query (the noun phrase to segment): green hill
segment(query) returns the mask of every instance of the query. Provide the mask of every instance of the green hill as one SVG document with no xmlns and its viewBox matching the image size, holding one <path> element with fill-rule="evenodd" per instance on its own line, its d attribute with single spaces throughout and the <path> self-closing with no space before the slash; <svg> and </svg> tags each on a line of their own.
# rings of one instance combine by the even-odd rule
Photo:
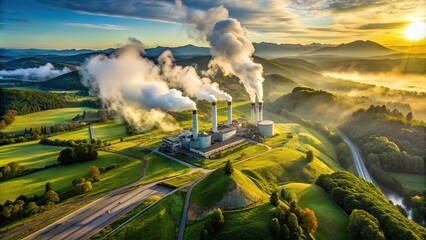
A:
<svg viewBox="0 0 426 240">
<path fill-rule="evenodd" d="M 78 71 L 74 71 L 67 73 L 41 83 L 41 87 L 50 89 L 63 90 L 86 90 L 87 88 L 82 85 Z"/>
<path fill-rule="evenodd" d="M 225 170 L 223 168 L 219 168 L 197 184 L 192 193 L 188 215 L 188 220 L 197 220 L 206 217 L 215 208 L 220 208 L 225 210 L 230 209 L 240 209 L 262 201 L 267 199 L 267 195 L 260 190 L 249 178 L 239 171 L 236 170 L 230 175 L 225 174 Z"/>
</svg>

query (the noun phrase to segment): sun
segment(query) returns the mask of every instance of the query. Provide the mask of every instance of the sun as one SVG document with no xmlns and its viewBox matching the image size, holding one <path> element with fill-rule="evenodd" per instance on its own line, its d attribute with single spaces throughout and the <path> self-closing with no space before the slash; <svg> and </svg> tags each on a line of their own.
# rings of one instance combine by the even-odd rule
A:
<svg viewBox="0 0 426 240">
<path fill-rule="evenodd" d="M 424 22 L 418 21 L 416 22 L 414 22 L 407 26 L 404 33 L 406 38 L 409 40 L 420 40 L 426 37 L 426 25 Z"/>
</svg>

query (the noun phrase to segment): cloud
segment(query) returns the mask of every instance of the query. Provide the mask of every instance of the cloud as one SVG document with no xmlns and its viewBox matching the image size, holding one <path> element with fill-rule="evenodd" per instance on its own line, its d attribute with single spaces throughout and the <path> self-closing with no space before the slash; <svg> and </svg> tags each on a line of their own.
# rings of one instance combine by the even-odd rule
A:
<svg viewBox="0 0 426 240">
<path fill-rule="evenodd" d="M 370 23 L 362 25 L 358 27 L 357 28 L 357 29 L 366 30 L 385 29 L 391 29 L 400 28 L 407 24 L 406 22 L 395 22 L 391 23 Z"/>
<path fill-rule="evenodd" d="M 68 23 L 64 24 L 70 27 L 83 28 L 95 29 L 112 30 L 130 30 L 130 29 L 124 26 L 109 24 L 98 24 L 80 23 Z"/>
<path fill-rule="evenodd" d="M 46 63 L 45 65 L 33 68 L 23 68 L 12 70 L 0 70 L 0 76 L 3 77 L 11 77 L 25 79 L 47 80 L 67 73 L 71 70 L 66 67 L 65 67 L 61 70 L 57 69 L 50 63 Z"/>
</svg>

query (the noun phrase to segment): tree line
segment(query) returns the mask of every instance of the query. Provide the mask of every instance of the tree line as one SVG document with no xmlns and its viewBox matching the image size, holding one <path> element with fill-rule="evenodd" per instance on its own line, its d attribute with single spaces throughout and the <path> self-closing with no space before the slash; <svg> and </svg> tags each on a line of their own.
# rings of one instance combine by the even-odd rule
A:
<svg viewBox="0 0 426 240">
<path fill-rule="evenodd" d="M 418 240 L 426 238 L 426 229 L 418 225 L 405 217 L 401 209 L 389 202 L 378 187 L 348 172 L 337 172 L 330 174 L 322 175 L 317 178 L 316 184 L 324 189 L 331 197 L 347 214 L 351 214 L 356 209 L 364 210 L 377 219 L 386 239 L 397 240 Z M 381 234 L 376 232 L 379 236 Z"/>
</svg>

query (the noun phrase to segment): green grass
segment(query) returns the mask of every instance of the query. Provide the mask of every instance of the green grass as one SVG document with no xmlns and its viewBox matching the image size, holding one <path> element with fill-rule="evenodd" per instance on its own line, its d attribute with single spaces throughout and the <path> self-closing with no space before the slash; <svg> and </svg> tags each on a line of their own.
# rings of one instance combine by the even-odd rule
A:
<svg viewBox="0 0 426 240">
<path fill-rule="evenodd" d="M 191 205 L 193 204 L 204 207 L 211 207 L 213 206 L 223 199 L 223 198 L 228 192 L 233 190 L 237 186 L 240 192 L 245 196 L 249 196 L 253 199 L 254 198 L 259 197 L 263 200 L 267 198 L 265 194 L 245 175 L 236 169 L 231 175 L 225 174 L 224 168 L 219 168 L 213 172 L 208 176 L 199 182 L 194 188 L 191 197 L 190 201 Z"/>
<path fill-rule="evenodd" d="M 84 107 L 79 107 L 75 108 L 65 108 L 49 110 L 37 112 L 25 115 L 19 115 L 15 117 L 14 123 L 7 127 L 3 132 L 13 132 L 17 134 L 23 134 L 25 128 L 29 129 L 30 128 L 35 128 L 43 126 L 48 126 L 66 122 L 71 122 L 74 117 L 78 114 L 82 115 L 83 111 L 90 111 L 97 110 L 92 108 Z"/>
<path fill-rule="evenodd" d="M 249 240 L 266 239 L 275 239 L 270 230 L 270 224 L 275 207 L 269 203 L 264 203 L 254 208 L 253 208 L 236 211 L 226 212 L 224 213 L 225 223 L 222 229 L 218 231 L 218 233 L 212 236 L 212 239 L 245 239 Z M 184 239 L 187 240 L 198 239 L 201 231 L 209 221 L 209 218 L 186 226 Z"/>
<path fill-rule="evenodd" d="M 31 141 L 27 142 L 0 146 L 0 167 L 10 162 L 17 162 L 27 168 L 33 168 L 42 167 L 46 165 L 57 163 L 57 158 L 62 148 L 58 147 L 44 145 L 37 143 L 40 141 Z"/>
<path fill-rule="evenodd" d="M 162 179 L 182 174 L 190 170 L 191 169 L 181 164 L 167 158 L 161 155 L 154 153 L 149 154 L 145 157 L 147 165 L 145 178 L 143 182 L 151 182 Z"/>
<path fill-rule="evenodd" d="M 197 159 L 183 155 L 178 154 L 172 155 L 181 160 L 192 164 L 197 166 L 209 169 L 213 169 L 224 166 L 227 161 L 229 160 L 233 163 L 243 160 L 257 154 L 268 151 L 266 150 L 268 149 L 264 146 L 251 143 L 248 142 L 233 148 L 230 150 L 225 152 L 221 158 L 209 159 Z M 245 152 L 245 156 L 240 155 Z"/>
<path fill-rule="evenodd" d="M 198 172 L 195 172 L 177 177 L 172 179 L 167 180 L 160 183 L 158 184 L 161 185 L 173 188 L 177 188 L 183 186 L 188 183 L 189 183 L 198 178 L 204 175 L 204 173 L 200 171 L 196 171 Z"/>
<path fill-rule="evenodd" d="M 127 135 L 125 130 L 125 126 L 123 122 L 116 120 L 118 121 L 111 121 L 104 123 L 98 123 L 93 125 L 95 130 L 96 138 L 110 143 L 114 143 L 119 142 L 121 137 L 126 137 Z M 68 132 L 50 137 L 50 139 L 68 140 L 73 139 L 73 140 L 82 139 L 90 140 L 89 134 L 88 127 L 86 127 L 76 131 Z"/>
<path fill-rule="evenodd" d="M 426 175 L 416 174 L 399 173 L 395 172 L 387 172 L 387 173 L 405 186 L 414 189 L 421 191 L 425 190 L 426 188 Z"/>
<path fill-rule="evenodd" d="M 257 184 L 259 186 L 266 191 L 271 191 L 277 183 L 279 185 L 290 182 L 301 182 L 312 183 L 319 175 L 334 172 L 329 167 L 317 158 L 315 157 L 313 161 L 309 164 L 305 159 L 305 153 L 293 149 L 283 148 L 278 148 L 257 157 L 237 165 L 235 167 L 240 170 L 245 174 L 251 177 Z"/>
<path fill-rule="evenodd" d="M 176 239 L 176 230 L 179 225 L 182 214 L 185 196 L 184 192 L 179 191 L 163 199 L 159 203 L 136 218 L 116 233 L 108 237 L 107 239 L 151 239 L 155 240 L 159 239 L 164 240 L 172 240 Z"/>
<path fill-rule="evenodd" d="M 298 205 L 303 208 L 309 208 L 315 211 L 315 214 L 318 220 L 318 227 L 314 235 L 316 239 L 333 240 L 333 239 L 338 240 L 349 239 L 347 228 L 348 222 L 348 216 L 331 200 L 326 192 L 321 188 L 315 185 L 299 183 L 293 183 L 284 185 L 284 188 L 292 193 L 298 200 Z"/>
<path fill-rule="evenodd" d="M 0 189 L 0 202 L 3 202 L 7 200 L 15 200 L 19 195 L 23 194 L 28 196 L 32 196 L 36 194 L 40 195 L 44 193 L 44 187 L 47 182 L 51 182 L 54 190 L 57 191 L 63 191 L 71 189 L 73 179 L 80 177 L 87 177 L 89 167 L 95 165 L 99 167 L 105 167 L 112 164 L 119 164 L 118 168 L 106 172 L 100 175 L 101 182 L 93 183 L 93 190 L 91 194 L 120 187 L 135 181 L 141 177 L 141 168 L 142 164 L 140 161 L 115 154 L 104 152 L 99 152 L 99 156 L 95 161 L 91 161 L 69 165 L 62 165 L 44 170 L 31 174 L 5 181 L 1 183 L 2 187 Z"/>
<path fill-rule="evenodd" d="M 150 153 L 151 151 L 141 147 L 140 145 L 139 147 L 140 142 L 138 141 L 126 141 L 112 145 L 108 147 L 110 150 L 115 151 L 133 156 L 140 157 L 144 157 Z"/>
</svg>

